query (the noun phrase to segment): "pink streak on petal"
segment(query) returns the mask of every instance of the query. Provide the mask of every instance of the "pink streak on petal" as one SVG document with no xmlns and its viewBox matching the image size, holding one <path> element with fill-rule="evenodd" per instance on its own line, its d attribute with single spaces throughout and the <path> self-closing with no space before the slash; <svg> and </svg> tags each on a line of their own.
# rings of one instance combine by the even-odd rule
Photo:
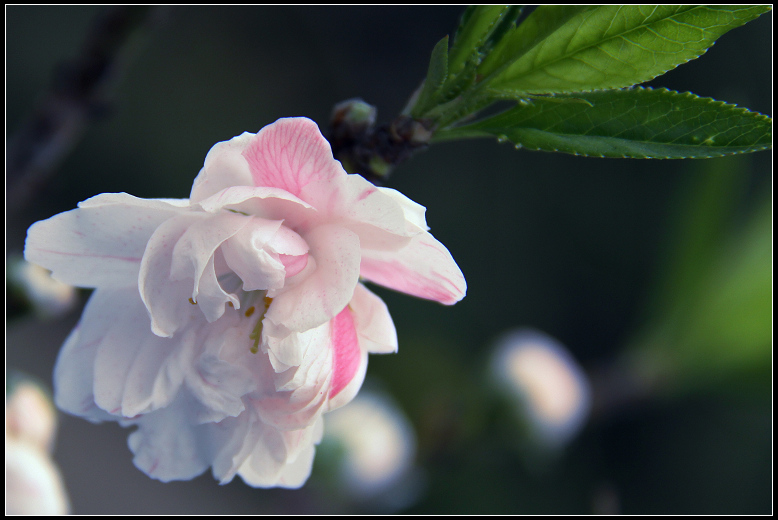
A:
<svg viewBox="0 0 778 520">
<path fill-rule="evenodd" d="M 99 254 L 78 253 L 74 253 L 44 249 L 37 249 L 37 251 L 59 255 L 68 256 L 82 257 L 95 258 L 106 258 L 119 260 L 123 261 L 139 263 L 142 259 L 137 257 L 127 257 L 111 255 Z"/>
<path fill-rule="evenodd" d="M 254 184 L 260 187 L 277 187 L 305 200 L 301 195 L 306 185 L 315 180 L 329 180 L 343 173 L 338 164 L 333 158 L 330 146 L 319 130 L 315 122 L 305 118 L 285 118 L 265 127 L 254 137 L 242 153 L 249 165 Z"/>
<path fill-rule="evenodd" d="M 373 193 L 377 191 L 377 188 L 369 188 L 360 194 L 357 200 L 362 201 Z"/>
<path fill-rule="evenodd" d="M 450 280 L 438 273 L 433 272 L 425 276 L 397 261 L 376 261 L 363 258 L 360 269 L 361 276 L 373 282 L 418 297 L 433 300 L 449 305 L 458 302 L 461 298 L 461 292 L 458 288 L 456 281 Z"/>
<path fill-rule="evenodd" d="M 353 379 L 360 365 L 361 353 L 358 342 L 353 317 L 350 310 L 348 306 L 331 321 L 331 333 L 333 352 L 333 379 L 329 397 L 333 399 Z"/>
<path fill-rule="evenodd" d="M 307 266 L 308 260 L 308 253 L 301 255 L 291 255 L 279 254 L 279 259 L 285 268 L 285 277 L 288 278 L 297 274 Z"/>
</svg>

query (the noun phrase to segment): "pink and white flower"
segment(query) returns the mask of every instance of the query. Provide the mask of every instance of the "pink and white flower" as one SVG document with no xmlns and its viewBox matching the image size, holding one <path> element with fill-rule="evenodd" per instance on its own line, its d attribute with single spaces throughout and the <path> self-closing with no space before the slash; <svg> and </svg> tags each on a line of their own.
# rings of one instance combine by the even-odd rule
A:
<svg viewBox="0 0 778 520">
<path fill-rule="evenodd" d="M 150 476 L 165 481 L 193 478 L 211 466 L 216 479 L 228 483 L 237 473 L 251 486 L 301 487 L 310 473 L 315 445 L 322 436 L 322 414 L 348 403 L 356 394 L 364 378 L 368 354 L 397 351 L 396 329 L 383 301 L 360 283 L 360 278 L 413 295 L 451 305 L 465 296 L 465 279 L 446 248 L 428 233 L 423 208 L 395 190 L 374 186 L 360 176 L 345 173 L 315 123 L 305 118 L 289 118 L 213 146 L 187 200 L 141 199 L 122 193 L 98 195 L 79 204 L 79 208 L 34 224 L 28 231 L 25 258 L 52 271 L 54 278 L 71 285 L 96 288 L 80 321 L 63 346 L 54 373 L 57 406 L 68 412 L 95 421 L 113 420 L 138 427 L 128 438 L 136 465 Z"/>
</svg>

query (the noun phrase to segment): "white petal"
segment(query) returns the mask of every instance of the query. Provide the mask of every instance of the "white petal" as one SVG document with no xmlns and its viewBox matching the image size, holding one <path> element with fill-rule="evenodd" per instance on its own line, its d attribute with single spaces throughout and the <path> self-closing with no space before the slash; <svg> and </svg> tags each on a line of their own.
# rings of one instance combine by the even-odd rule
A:
<svg viewBox="0 0 778 520">
<path fill-rule="evenodd" d="M 229 416 L 237 416 L 245 409 L 242 397 L 256 388 L 255 377 L 257 357 L 249 352 L 250 336 L 253 325 L 236 311 L 231 311 L 216 323 L 204 326 L 197 334 L 204 343 L 202 354 L 195 358 L 191 369 L 187 371 L 186 381 L 187 387 L 204 407 L 195 420 L 199 423 L 220 421 Z"/>
<path fill-rule="evenodd" d="M 113 298 L 102 302 L 106 310 L 110 309 L 112 314 L 101 312 L 95 315 L 86 315 L 80 327 L 84 332 L 93 327 L 101 328 L 102 324 L 95 323 L 95 319 L 106 319 L 107 327 L 100 336 L 92 340 L 97 346 L 94 362 L 94 379 L 93 383 L 94 401 L 100 408 L 115 416 L 130 417 L 166 406 L 174 399 L 183 380 L 187 365 L 182 356 L 191 355 L 194 345 L 189 344 L 192 339 L 184 336 L 173 339 L 162 338 L 152 334 L 148 328 L 149 320 L 146 310 L 137 295 L 127 290 L 116 291 Z"/>
<path fill-rule="evenodd" d="M 292 430 L 301 428 L 311 425 L 327 408 L 327 397 L 332 378 L 331 363 L 331 357 L 325 353 L 313 361 L 305 363 L 301 367 L 289 369 L 290 374 L 284 376 L 291 380 L 281 379 L 278 383 L 285 387 L 297 387 L 293 390 L 277 391 L 261 399 L 257 404 L 257 408 L 263 420 L 274 427 L 283 430 Z M 295 383 L 290 382 L 295 379 Z"/>
<path fill-rule="evenodd" d="M 246 132 L 228 141 L 220 142 L 213 146 L 207 155 L 203 167 L 195 180 L 190 196 L 192 203 L 198 202 L 211 196 L 225 188 L 233 186 L 252 186 L 253 184 L 247 161 L 241 154 L 255 134 Z"/>
<path fill-rule="evenodd" d="M 409 242 L 410 237 L 421 232 L 414 226 L 408 224 L 404 210 L 397 198 L 381 190 L 359 175 L 353 174 L 340 178 L 336 181 L 319 181 L 306 186 L 306 199 L 314 205 L 321 214 L 357 233 L 363 248 L 369 248 L 383 250 L 397 250 Z"/>
<path fill-rule="evenodd" d="M 384 187 L 377 188 L 384 194 L 392 198 L 402 209 L 406 222 L 406 228 L 407 232 L 415 234 L 418 232 L 429 231 L 425 217 L 426 208 L 412 200 L 396 190 Z"/>
<path fill-rule="evenodd" d="M 270 242 L 282 226 L 282 221 L 257 218 L 252 218 L 250 224 L 241 229 L 223 244 L 222 249 L 226 262 L 229 266 L 243 281 L 243 291 L 266 290 L 272 288 L 279 288 L 283 286 L 285 275 L 284 265 L 265 250 L 265 245 Z"/>
<path fill-rule="evenodd" d="M 385 304 L 379 297 L 370 291 L 363 285 L 359 284 L 349 305 L 352 310 L 360 347 L 367 352 L 374 353 L 393 353 L 397 351 L 398 347 L 396 330 L 393 321 Z"/>
<path fill-rule="evenodd" d="M 311 205 L 295 196 L 279 188 L 238 186 L 234 186 L 223 190 L 212 196 L 199 202 L 199 206 L 208 213 L 215 213 L 228 210 L 271 220 L 284 220 L 287 226 L 291 228 L 307 228 L 311 222 L 317 219 L 317 212 Z"/>
<path fill-rule="evenodd" d="M 80 322 L 68 337 L 59 354 L 54 371 L 54 382 L 55 402 L 58 408 L 69 413 L 84 417 L 94 422 L 113 419 L 111 415 L 96 405 L 94 394 L 94 368 L 96 355 L 101 342 L 116 318 L 122 315 L 115 305 L 134 294 L 134 289 L 111 290 L 107 289 L 98 289 L 92 295 L 85 309 Z"/>
<path fill-rule="evenodd" d="M 151 329 L 157 336 L 170 337 L 184 323 L 200 312 L 190 301 L 194 280 L 172 280 L 170 275 L 174 246 L 195 221 L 208 218 L 205 214 L 192 213 L 191 215 L 181 216 L 168 220 L 159 227 L 150 238 L 140 266 L 139 283 L 140 295 L 151 317 Z"/>
<path fill-rule="evenodd" d="M 197 303 L 209 322 L 213 322 L 223 314 L 226 302 L 232 302 L 234 306 L 239 303 L 237 297 L 224 291 L 217 281 L 213 259 L 217 248 L 225 241 L 252 222 L 250 217 L 230 212 L 224 212 L 192 222 L 176 243 L 173 249 L 170 271 L 170 281 L 190 280 L 194 282 L 190 298 Z M 171 293 L 170 297 L 181 299 L 181 295 Z"/>
<path fill-rule="evenodd" d="M 268 293 L 273 299 L 265 317 L 294 331 L 304 331 L 325 323 L 343 309 L 351 299 L 358 280 L 360 254 L 359 239 L 353 232 L 341 227 L 328 225 L 316 227 L 303 237 L 311 248 L 309 254 L 315 261 L 315 270 L 297 285 L 289 288 L 284 288 L 280 294 Z"/>
<path fill-rule="evenodd" d="M 207 469 L 212 459 L 211 446 L 207 435 L 209 431 L 203 427 L 192 424 L 192 404 L 182 395 L 173 403 L 163 409 L 142 416 L 134 422 L 139 428 L 129 436 L 128 444 L 135 456 L 133 461 L 136 466 L 150 477 L 166 482 L 174 480 L 187 480 L 195 477 Z"/>
<path fill-rule="evenodd" d="M 124 287 L 134 285 L 137 281 L 142 256 L 149 238 L 158 226 L 175 215 L 187 212 L 182 201 L 144 200 L 123 193 L 99 195 L 81 203 L 79 208 L 33 224 L 28 231 L 25 247 L 25 259 L 53 271 L 53 278 L 72 285 L 87 287 Z"/>
<path fill-rule="evenodd" d="M 211 423 L 202 426 L 208 429 L 211 442 L 215 448 L 212 467 L 213 476 L 223 484 L 230 482 L 234 477 L 242 464 L 250 455 L 253 448 L 259 440 L 259 429 L 252 426 L 254 422 L 259 421 L 255 413 L 248 410 L 237 417 L 228 417 L 217 423 Z"/>
<path fill-rule="evenodd" d="M 285 432 L 280 432 L 271 427 L 264 424 L 259 425 L 262 430 L 260 439 L 251 454 L 240 467 L 238 473 L 247 484 L 254 487 L 278 487 L 295 488 L 300 487 L 310 474 L 315 450 L 314 445 L 321 440 L 322 425 L 320 420 L 303 431 Z"/>
</svg>

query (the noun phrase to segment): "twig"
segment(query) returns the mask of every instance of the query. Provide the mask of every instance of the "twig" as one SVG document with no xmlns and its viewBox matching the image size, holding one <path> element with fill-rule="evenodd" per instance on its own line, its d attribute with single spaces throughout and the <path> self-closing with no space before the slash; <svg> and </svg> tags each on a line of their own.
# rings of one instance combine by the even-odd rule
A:
<svg viewBox="0 0 778 520">
<path fill-rule="evenodd" d="M 43 186 L 80 139 L 89 123 L 107 113 L 107 93 L 112 82 L 118 77 L 120 70 L 119 63 L 134 32 L 144 24 L 153 8 L 146 6 L 116 6 L 102 13 L 94 22 L 79 55 L 71 61 L 59 65 L 55 71 L 50 90 L 34 114 L 8 143 L 6 162 L 7 188 L 7 211 L 9 215 L 22 209 L 36 191 Z"/>
</svg>

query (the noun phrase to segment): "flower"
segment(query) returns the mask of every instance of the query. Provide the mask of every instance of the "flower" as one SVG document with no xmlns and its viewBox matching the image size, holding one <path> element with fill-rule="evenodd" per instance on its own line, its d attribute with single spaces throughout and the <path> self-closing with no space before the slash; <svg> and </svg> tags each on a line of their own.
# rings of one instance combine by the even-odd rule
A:
<svg viewBox="0 0 778 520">
<path fill-rule="evenodd" d="M 395 495 L 382 498 L 398 501 L 404 495 L 410 495 L 402 484 L 413 480 L 414 461 L 416 449 L 416 436 L 410 421 L 390 398 L 382 394 L 363 390 L 349 406 L 338 409 L 326 417 L 327 430 L 325 438 L 343 447 L 343 457 L 339 468 L 342 481 L 347 493 L 358 499 L 365 500 L 384 494 Z"/>
<path fill-rule="evenodd" d="M 499 341 L 492 358 L 492 373 L 512 400 L 517 402 L 519 415 L 525 420 L 536 445 L 553 451 L 562 447 L 575 437 L 587 420 L 590 409 L 590 385 L 585 373 L 569 352 L 558 341 L 543 333 L 528 329 L 518 329 L 505 334 Z"/>
<path fill-rule="evenodd" d="M 322 437 L 322 414 L 348 403 L 356 394 L 364 377 L 368 354 L 397 351 L 396 331 L 384 302 L 360 283 L 359 277 L 396 290 L 449 305 L 463 298 L 466 288 L 464 277 L 446 248 L 428 233 L 423 208 L 395 190 L 376 187 L 358 175 L 346 174 L 314 122 L 303 118 L 289 118 L 213 146 L 187 200 L 139 199 L 124 193 L 102 194 L 80 203 L 79 208 L 34 224 L 29 230 L 24 254 L 28 260 L 51 270 L 54 278 L 72 285 L 96 288 L 79 323 L 64 344 L 55 368 L 55 401 L 62 410 L 95 421 L 112 420 L 139 427 L 128 438 L 137 468 L 162 481 L 193 478 L 211 466 L 215 478 L 226 483 L 237 474 L 252 487 L 300 487 L 309 476 L 316 442 Z"/>
<path fill-rule="evenodd" d="M 70 508 L 69 501 L 60 473 L 51 456 L 56 430 L 56 413 L 46 391 L 32 379 L 12 371 L 7 376 L 5 461 L 6 469 L 6 514 L 17 515 L 59 515 L 68 514 Z"/>
<path fill-rule="evenodd" d="M 50 273 L 45 269 L 25 261 L 21 256 L 13 255 L 7 260 L 8 270 L 8 283 L 10 287 L 18 292 L 29 304 L 37 316 L 42 319 L 58 317 L 66 313 L 75 306 L 77 300 L 75 288 L 51 278 Z"/>
</svg>

